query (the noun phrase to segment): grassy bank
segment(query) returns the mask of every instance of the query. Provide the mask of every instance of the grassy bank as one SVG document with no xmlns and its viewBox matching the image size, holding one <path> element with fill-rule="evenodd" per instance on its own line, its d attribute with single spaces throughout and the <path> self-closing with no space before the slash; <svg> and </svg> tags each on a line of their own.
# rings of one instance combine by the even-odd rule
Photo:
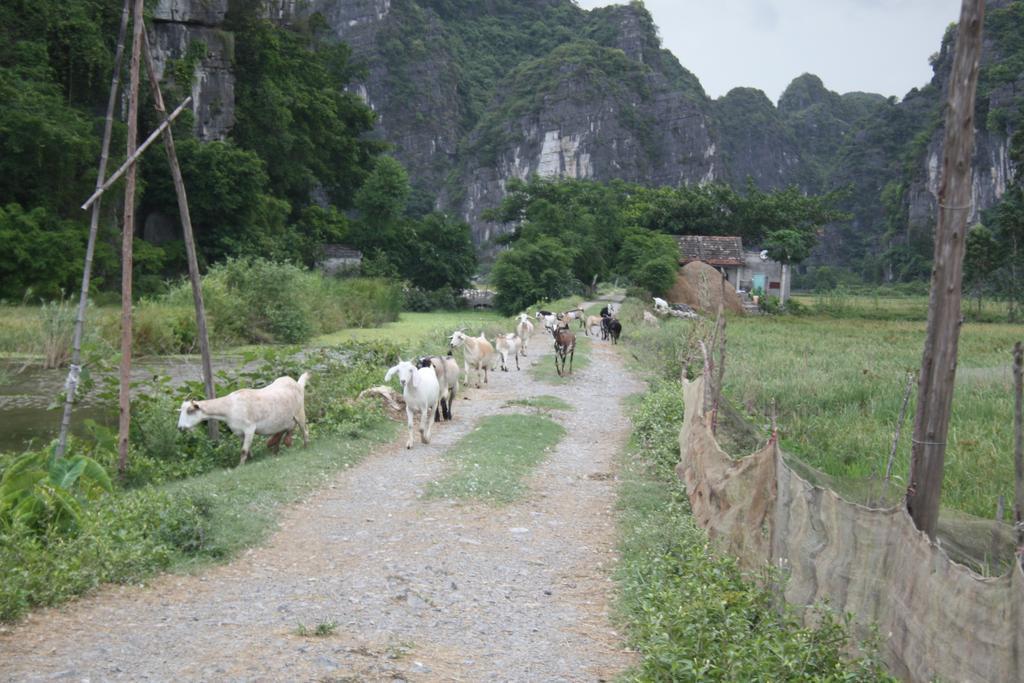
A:
<svg viewBox="0 0 1024 683">
<path fill-rule="evenodd" d="M 870 644 L 859 644 L 860 657 L 848 656 L 853 642 L 846 622 L 823 608 L 814 627 L 804 627 L 790 611 L 778 609 L 776 596 L 743 574 L 732 559 L 714 554 L 705 532 L 695 524 L 684 489 L 672 469 L 678 460 L 678 431 L 681 420 L 682 404 L 678 383 L 657 380 L 637 403 L 632 416 L 635 426 L 630 452 L 623 463 L 619 501 L 621 540 L 621 557 L 616 574 L 620 595 L 618 602 L 619 619 L 625 625 L 630 646 L 640 653 L 641 662 L 623 678 L 639 681 L 889 681 Z"/>
<path fill-rule="evenodd" d="M 210 344 L 219 350 L 247 344 L 308 342 L 312 337 L 343 329 L 371 327 L 397 320 L 402 302 L 401 286 L 397 282 L 375 278 L 332 278 L 288 264 L 274 263 L 259 259 L 238 259 L 216 265 L 203 277 L 202 286 Z M 197 352 L 199 345 L 190 283 L 182 281 L 161 296 L 141 299 L 133 304 L 133 353 L 140 355 L 161 355 Z M 43 304 L 0 307 L 0 355 L 50 355 L 49 347 L 60 346 L 66 356 L 77 311 L 78 299 Z M 89 307 L 86 319 L 86 349 L 95 354 L 112 354 L 120 345 L 120 306 Z"/>
</svg>

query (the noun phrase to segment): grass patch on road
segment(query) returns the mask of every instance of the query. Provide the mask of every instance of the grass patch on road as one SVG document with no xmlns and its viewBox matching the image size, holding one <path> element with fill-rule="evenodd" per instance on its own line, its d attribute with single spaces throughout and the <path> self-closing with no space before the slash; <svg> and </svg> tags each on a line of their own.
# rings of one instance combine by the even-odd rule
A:
<svg viewBox="0 0 1024 683">
<path fill-rule="evenodd" d="M 514 414 L 489 416 L 480 421 L 479 425 L 450 449 L 444 456 L 453 466 L 452 471 L 442 479 L 431 483 L 426 491 L 429 497 L 476 499 L 496 504 L 509 503 L 519 498 L 527 489 L 522 480 L 530 470 L 544 459 L 549 450 L 555 446 L 566 432 L 561 425 L 548 418 L 537 415 Z"/>
<path fill-rule="evenodd" d="M 538 411 L 565 410 L 571 410 L 572 406 L 567 402 L 560 398 L 548 395 L 542 395 L 523 399 L 516 399 L 505 402 L 509 406 L 519 406 L 533 408 Z"/>
<path fill-rule="evenodd" d="M 554 363 L 554 352 L 543 356 L 538 364 L 530 367 L 529 371 L 534 379 L 552 384 L 570 384 L 573 380 L 573 375 L 569 375 L 569 361 L 567 356 L 565 366 L 565 375 L 558 376 Z M 591 340 L 578 333 L 572 367 L 573 374 L 589 366 L 590 359 Z M 554 345 L 549 334 L 543 340 L 549 349 Z"/>
</svg>

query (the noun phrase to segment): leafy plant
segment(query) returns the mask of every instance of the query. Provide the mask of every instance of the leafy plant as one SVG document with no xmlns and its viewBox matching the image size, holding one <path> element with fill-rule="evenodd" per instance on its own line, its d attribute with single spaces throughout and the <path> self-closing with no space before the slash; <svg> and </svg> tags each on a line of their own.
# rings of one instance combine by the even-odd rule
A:
<svg viewBox="0 0 1024 683">
<path fill-rule="evenodd" d="M 82 512 L 80 498 L 93 499 L 103 492 L 111 492 L 113 488 L 108 473 L 95 460 L 83 455 L 70 455 L 59 460 L 49 451 L 36 451 L 23 454 L 4 467 L 0 485 L 0 526 L 21 525 L 41 531 L 52 527 L 68 533 L 79 525 Z"/>
</svg>

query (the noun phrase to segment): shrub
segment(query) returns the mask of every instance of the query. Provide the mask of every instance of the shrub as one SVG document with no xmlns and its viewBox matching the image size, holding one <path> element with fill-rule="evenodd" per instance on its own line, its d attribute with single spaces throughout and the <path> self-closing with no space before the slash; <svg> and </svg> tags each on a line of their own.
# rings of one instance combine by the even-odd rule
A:
<svg viewBox="0 0 1024 683">
<path fill-rule="evenodd" d="M 197 553 L 204 550 L 209 520 L 209 503 L 197 497 L 180 497 L 150 489 L 108 496 L 83 509 L 77 533 L 69 536 L 51 528 L 41 535 L 20 524 L 0 525 L 0 574 L 4 579 L 0 584 L 0 621 L 13 621 L 34 606 L 53 605 L 85 592 L 104 582 L 127 582 L 136 580 L 168 566 L 175 555 Z"/>
<path fill-rule="evenodd" d="M 314 335 L 347 327 L 370 327 L 397 319 L 402 303 L 401 288 L 395 281 L 377 278 L 352 278 L 336 279 L 286 263 L 277 263 L 258 258 L 238 258 L 213 266 L 201 282 L 211 339 L 220 345 L 269 342 L 294 343 L 306 341 Z M 160 302 L 173 307 L 163 313 L 182 311 L 183 320 L 173 316 L 160 327 L 147 331 L 157 344 L 176 343 L 180 346 L 194 343 L 194 334 L 191 287 L 188 281 L 181 281 Z"/>
</svg>

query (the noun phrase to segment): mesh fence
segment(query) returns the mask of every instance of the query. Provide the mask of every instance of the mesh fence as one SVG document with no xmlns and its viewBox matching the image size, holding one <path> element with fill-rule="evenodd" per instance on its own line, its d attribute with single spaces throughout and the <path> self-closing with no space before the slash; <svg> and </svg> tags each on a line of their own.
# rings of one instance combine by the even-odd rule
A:
<svg viewBox="0 0 1024 683">
<path fill-rule="evenodd" d="M 992 524 L 955 515 L 946 519 L 937 544 L 918 531 L 902 505 L 870 506 L 847 500 L 830 488 L 811 482 L 817 473 L 771 444 L 749 455 L 735 459 L 721 449 L 702 413 L 704 382 L 684 382 L 685 419 L 680 434 L 681 459 L 676 472 L 686 485 L 694 515 L 720 549 L 737 557 L 745 568 L 756 571 L 767 563 L 780 569 L 783 579 L 781 589 L 787 602 L 800 609 L 825 600 L 837 611 L 850 612 L 865 636 L 870 623 L 879 625 L 883 654 L 894 674 L 911 681 L 1024 681 L 1024 573 L 1015 561 L 1002 576 L 986 577 L 968 565 L 977 562 L 992 541 Z"/>
</svg>

